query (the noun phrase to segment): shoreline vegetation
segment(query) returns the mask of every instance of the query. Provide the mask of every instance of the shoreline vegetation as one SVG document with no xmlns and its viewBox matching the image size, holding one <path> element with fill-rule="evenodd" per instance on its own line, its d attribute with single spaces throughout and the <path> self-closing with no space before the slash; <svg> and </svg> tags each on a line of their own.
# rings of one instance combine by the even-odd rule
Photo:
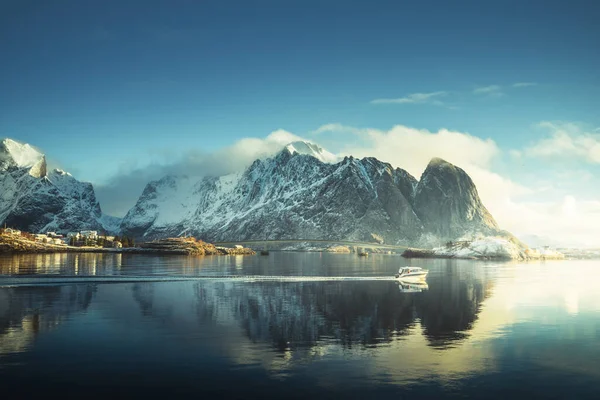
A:
<svg viewBox="0 0 600 400">
<path fill-rule="evenodd" d="M 139 244 L 135 247 L 119 248 L 109 248 L 94 246 L 72 246 L 38 242 L 19 235 L 0 234 L 0 253 L 59 253 L 63 252 L 82 253 L 102 253 L 149 254 L 182 255 L 255 255 L 255 251 L 249 248 L 237 247 L 232 248 L 216 246 L 191 237 L 181 238 L 167 238 Z"/>
</svg>

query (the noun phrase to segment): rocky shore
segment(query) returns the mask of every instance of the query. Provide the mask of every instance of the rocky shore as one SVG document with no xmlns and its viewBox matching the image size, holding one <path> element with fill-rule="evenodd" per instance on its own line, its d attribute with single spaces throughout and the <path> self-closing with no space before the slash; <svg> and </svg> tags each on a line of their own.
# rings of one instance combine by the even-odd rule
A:
<svg viewBox="0 0 600 400">
<path fill-rule="evenodd" d="M 167 238 L 140 244 L 140 248 L 135 250 L 140 250 L 145 253 L 172 254 L 197 255 L 254 255 L 255 253 L 252 249 L 246 248 L 237 248 L 217 247 L 212 244 L 201 241 L 194 238 Z M 134 249 L 129 249 L 125 249 L 125 252 L 130 252 Z"/>
<path fill-rule="evenodd" d="M 181 255 L 254 255 L 255 253 L 252 249 L 246 248 L 235 248 L 217 247 L 212 244 L 201 241 L 194 238 L 168 238 L 140 244 L 138 247 L 122 248 L 80 247 L 43 243 L 31 240 L 21 236 L 11 235 L 0 235 L 0 253 L 49 253 L 72 252 L 109 253 L 150 254 Z"/>
</svg>

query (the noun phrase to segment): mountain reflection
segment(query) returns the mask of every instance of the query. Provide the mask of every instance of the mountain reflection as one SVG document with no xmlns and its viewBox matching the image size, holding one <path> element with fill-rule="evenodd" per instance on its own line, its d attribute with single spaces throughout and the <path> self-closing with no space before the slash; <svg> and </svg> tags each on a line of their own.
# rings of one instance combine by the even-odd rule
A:
<svg viewBox="0 0 600 400">
<path fill-rule="evenodd" d="M 393 282 L 266 283 L 256 284 L 236 284 L 228 283 L 196 284 L 196 295 L 198 302 L 198 315 L 203 321 L 214 320 L 225 314 L 230 314 L 240 324 L 248 338 L 255 342 L 268 342 L 281 351 L 297 347 L 312 346 L 322 340 L 334 340 L 343 346 L 349 348 L 356 345 L 370 346 L 391 342 L 395 338 L 407 335 L 419 320 L 429 344 L 442 349 L 466 337 L 477 317 L 481 304 L 490 294 L 491 282 L 487 282 L 483 276 L 461 279 L 457 277 L 443 276 L 432 279 L 427 290 L 417 293 L 405 293 Z"/>
<path fill-rule="evenodd" d="M 72 314 L 87 310 L 91 303 L 96 289 L 96 285 L 70 285 L 66 286 L 45 286 L 33 288 L 27 287 L 6 288 L 0 290 L 0 356 L 7 353 L 20 352 L 27 348 L 38 334 L 51 330 L 58 326 Z"/>
</svg>

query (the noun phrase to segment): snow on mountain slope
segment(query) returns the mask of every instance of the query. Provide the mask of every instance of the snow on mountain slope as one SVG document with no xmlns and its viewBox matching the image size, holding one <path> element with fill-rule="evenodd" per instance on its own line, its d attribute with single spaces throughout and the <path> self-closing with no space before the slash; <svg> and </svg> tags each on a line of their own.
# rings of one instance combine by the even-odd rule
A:
<svg viewBox="0 0 600 400">
<path fill-rule="evenodd" d="M 327 163 L 334 163 L 339 161 L 338 157 L 317 145 L 315 144 L 304 141 L 297 141 L 289 144 L 284 148 L 292 154 L 295 153 L 312 156 L 318 159 L 319 161 Z"/>
<path fill-rule="evenodd" d="M 12 161 L 12 165 L 18 167 L 31 167 L 43 158 L 45 156 L 28 144 L 24 144 L 5 137 L 0 144 L 0 169 L 2 165 L 2 161 L 8 162 Z"/>
<path fill-rule="evenodd" d="M 403 194 L 403 190 L 416 184 L 416 180 L 405 171 L 395 170 L 388 164 L 372 159 L 359 160 L 349 157 L 336 164 L 324 163 L 319 158 L 296 151 L 299 146 L 295 143 L 293 152 L 289 145 L 272 158 L 256 161 L 243 172 L 217 178 L 207 177 L 193 184 L 183 183 L 187 178 L 168 177 L 149 184 L 136 204 L 124 218 L 121 227 L 123 233 L 145 238 L 190 234 L 210 241 L 245 239 L 311 238 L 315 239 L 346 238 L 372 241 L 374 233 L 394 242 L 417 237 L 420 233 L 421 225 L 413 211 L 409 201 Z M 328 155 L 322 149 L 318 155 Z"/>
<path fill-rule="evenodd" d="M 149 184 L 136 204 L 123 219 L 121 226 L 123 233 L 146 239 L 172 235 L 192 235 L 211 241 L 262 239 L 341 239 L 372 242 L 381 238 L 387 243 L 416 243 L 424 233 L 433 233 L 442 238 L 456 238 L 472 231 L 496 231 L 495 224 L 481 203 L 467 174 L 448 177 L 432 170 L 419 182 L 407 172 L 373 158 L 356 159 L 348 156 L 336 163 L 323 161 L 333 160 L 335 156 L 317 146 L 304 142 L 293 142 L 272 158 L 257 160 L 243 172 L 218 178 L 208 177 L 194 183 L 187 178 L 167 177 Z M 433 213 L 435 218 L 427 218 L 424 213 Z M 416 196 L 422 204 L 417 204 Z M 447 206 L 449 197 L 451 206 Z"/>
<path fill-rule="evenodd" d="M 91 184 L 78 181 L 68 173 L 57 169 L 48 172 L 45 156 L 29 145 L 20 143 L 10 139 L 3 139 L 0 146 L 0 223 L 29 232 L 38 232 L 55 231 L 64 233 L 75 230 L 92 229 L 114 232 L 114 228 L 120 224 L 120 220 L 116 220 L 112 217 L 103 215 Z"/>
</svg>

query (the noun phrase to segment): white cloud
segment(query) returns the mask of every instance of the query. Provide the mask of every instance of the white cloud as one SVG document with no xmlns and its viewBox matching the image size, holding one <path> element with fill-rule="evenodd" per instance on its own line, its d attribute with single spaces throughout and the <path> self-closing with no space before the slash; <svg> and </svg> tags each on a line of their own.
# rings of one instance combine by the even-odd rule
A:
<svg viewBox="0 0 600 400">
<path fill-rule="evenodd" d="M 402 98 L 385 98 L 375 99 L 371 101 L 371 104 L 424 104 L 443 105 L 443 103 L 439 100 L 437 98 L 442 96 L 446 96 L 448 93 L 444 91 L 436 91 L 438 92 L 424 93 L 414 93 Z"/>
<path fill-rule="evenodd" d="M 397 125 L 386 131 L 369 128 L 359 128 L 346 126 L 339 124 L 328 124 L 317 129 L 319 133 L 332 132 L 347 132 L 355 135 L 354 141 L 350 137 L 340 149 L 342 154 L 351 154 L 357 157 L 373 156 L 401 167 L 418 177 L 425 168 L 430 159 L 434 157 L 440 157 L 454 163 L 460 163 L 488 167 L 493 159 L 500 151 L 494 141 L 490 139 L 484 140 L 468 134 L 442 129 L 435 133 L 430 131 L 417 129 L 401 125 Z"/>
<path fill-rule="evenodd" d="M 524 150 L 524 154 L 531 157 L 554 158 L 567 158 L 583 160 L 592 164 L 600 164 L 600 134 L 588 132 L 582 129 L 579 125 L 571 123 L 555 123 L 546 121 L 539 124 L 538 126 L 549 131 L 550 136 L 540 140 Z"/>
<path fill-rule="evenodd" d="M 186 175 L 195 177 L 210 176 L 218 176 L 238 171 L 248 166 L 256 159 L 269 156 L 282 149 L 288 143 L 304 139 L 287 131 L 279 129 L 273 132 L 264 138 L 244 138 L 239 140 L 232 145 L 213 152 L 205 152 L 201 150 L 191 150 L 186 154 L 174 161 L 170 154 L 165 154 L 166 161 L 157 160 L 149 165 L 123 165 L 118 174 L 110 179 L 105 183 L 95 185 L 95 190 L 102 207 L 103 211 L 111 215 L 122 216 L 134 205 L 147 183 L 161 178 L 167 175 Z"/>
<path fill-rule="evenodd" d="M 493 97 L 496 97 L 503 96 L 502 88 L 498 85 L 488 85 L 490 86 L 478 87 L 473 90 L 473 94 L 480 95 L 485 95 Z"/>
<path fill-rule="evenodd" d="M 517 82 L 512 85 L 512 87 L 516 88 L 529 87 L 533 86 L 537 86 L 538 84 L 534 82 Z"/>
</svg>

